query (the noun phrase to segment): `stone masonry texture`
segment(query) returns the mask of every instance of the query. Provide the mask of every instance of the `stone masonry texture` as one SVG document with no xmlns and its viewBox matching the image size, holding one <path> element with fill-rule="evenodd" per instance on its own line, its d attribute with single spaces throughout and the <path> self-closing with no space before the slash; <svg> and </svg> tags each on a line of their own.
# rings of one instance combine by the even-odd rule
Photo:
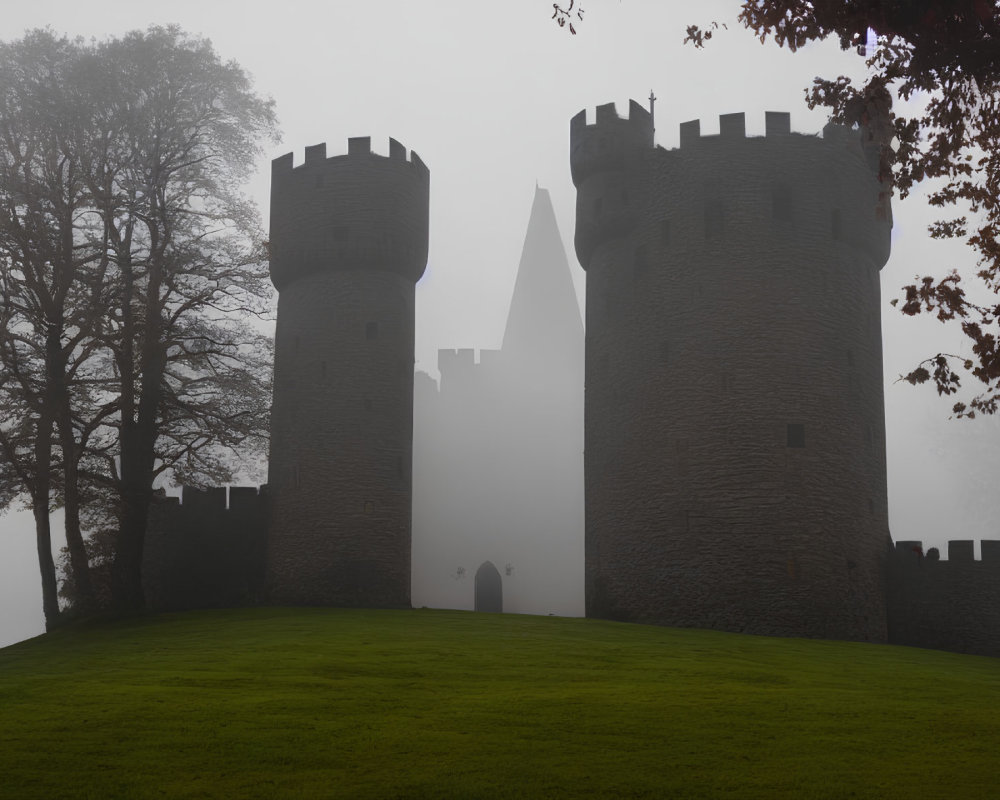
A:
<svg viewBox="0 0 1000 800">
<path fill-rule="evenodd" d="M 271 602 L 376 607 L 410 606 L 411 484 L 415 285 L 427 262 L 429 173 L 415 152 L 407 160 L 405 149 L 392 139 L 388 158 L 371 153 L 368 138 L 349 140 L 348 155 L 326 158 L 325 145 L 307 148 L 304 164 L 293 168 L 291 154 L 275 160 L 272 172 L 270 252 L 272 280 L 279 291 L 268 485 L 271 499 L 267 549 L 267 586 Z"/>
<path fill-rule="evenodd" d="M 698 122 L 682 124 L 679 150 L 653 147 L 651 115 L 633 101 L 628 119 L 619 119 L 613 105 L 600 107 L 591 126 L 582 111 L 571 123 L 571 167 L 578 191 L 576 249 L 587 275 L 585 440 L 587 616 L 768 634 L 882 641 L 886 640 L 885 563 L 889 543 L 878 272 L 889 256 L 890 211 L 858 132 L 828 125 L 822 138 L 789 133 L 787 114 L 768 114 L 766 137 L 746 138 L 742 113 L 720 118 L 720 135 L 700 136 Z"/>
</svg>

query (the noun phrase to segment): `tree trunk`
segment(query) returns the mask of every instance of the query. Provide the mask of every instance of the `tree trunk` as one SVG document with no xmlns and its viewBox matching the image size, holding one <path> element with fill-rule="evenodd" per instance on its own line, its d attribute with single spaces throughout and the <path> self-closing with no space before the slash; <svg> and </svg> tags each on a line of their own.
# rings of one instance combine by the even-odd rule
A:
<svg viewBox="0 0 1000 800">
<path fill-rule="evenodd" d="M 96 599 L 91 578 L 88 558 L 80 524 L 80 503 L 78 478 L 76 444 L 69 418 L 68 398 L 65 407 L 60 410 L 60 418 L 58 424 L 60 440 L 64 461 L 64 496 L 65 530 L 74 590 L 76 610 L 84 614 L 96 611 Z"/>
<path fill-rule="evenodd" d="M 121 436 L 122 512 L 114 565 L 113 585 L 117 609 L 125 613 L 141 611 L 145 606 L 141 575 L 145 536 L 150 506 L 152 501 L 158 418 L 166 359 L 165 346 L 162 342 L 161 309 L 158 302 L 159 270 L 151 270 L 147 291 L 146 319 L 143 328 L 138 371 L 131 362 L 122 370 L 123 376 L 139 374 L 140 387 L 137 401 L 131 391 L 124 395 Z"/>
<path fill-rule="evenodd" d="M 146 605 L 142 585 L 142 566 L 145 532 L 152 492 L 151 485 L 152 481 L 151 468 L 145 480 L 142 473 L 148 472 L 143 467 L 144 458 L 134 422 L 127 426 L 123 425 L 121 445 L 122 503 L 119 529 L 112 572 L 113 601 L 117 612 L 126 614 L 141 612 Z"/>
<path fill-rule="evenodd" d="M 125 550 L 122 566 L 120 589 L 133 610 L 141 610 L 145 606 L 141 574 L 145 537 L 152 497 L 159 411 L 162 395 L 162 383 L 166 362 L 160 319 L 161 311 L 155 301 L 158 291 L 158 271 L 153 270 L 150 278 L 147 302 L 147 315 L 140 358 L 140 391 L 135 424 L 130 425 L 127 446 L 123 436 L 122 476 L 124 487 L 124 509 L 120 534 L 120 544 Z"/>
<path fill-rule="evenodd" d="M 75 590 L 74 597 L 79 610 L 86 613 L 94 610 L 95 600 L 89 569 L 89 564 L 81 531 L 79 513 L 80 509 L 77 467 L 78 454 L 72 423 L 69 388 L 67 384 L 67 372 L 66 358 L 62 347 L 61 336 L 64 326 L 60 308 L 57 316 L 50 321 L 46 342 L 46 363 L 48 378 L 46 389 L 46 402 L 55 410 L 56 424 L 63 458 L 65 530 L 70 559 L 71 575 Z"/>
<path fill-rule="evenodd" d="M 132 226 L 129 222 L 122 231 L 116 230 L 110 220 L 105 219 L 106 231 L 115 235 L 114 245 L 122 275 L 121 300 L 122 329 L 116 357 L 121 377 L 120 405 L 121 425 L 119 433 L 120 451 L 119 524 L 111 573 L 112 603 L 116 612 L 121 614 L 138 613 L 145 605 L 141 577 L 145 522 L 145 510 L 148 506 L 138 474 L 140 459 L 136 443 L 135 346 L 137 331 L 133 302 L 135 291 L 135 276 L 131 259 Z"/>
<path fill-rule="evenodd" d="M 121 366 L 123 389 L 121 470 L 123 510 L 116 553 L 114 584 L 118 596 L 116 602 L 121 611 L 141 611 L 145 605 L 141 574 L 145 536 L 152 499 L 158 424 L 166 359 L 160 290 L 162 285 L 165 246 L 168 239 L 157 226 L 162 210 L 156 190 L 150 193 L 151 212 L 146 223 L 150 238 L 138 365 L 133 360 L 134 347 L 130 346 L 140 332 L 131 309 L 136 288 L 131 261 L 123 272 L 125 278 L 123 312 L 123 330 L 126 346 L 122 351 L 125 361 Z M 136 374 L 139 378 L 138 398 L 132 390 Z M 155 170 L 149 184 L 158 186 Z M 159 157 L 154 154 L 154 164 Z"/>
<path fill-rule="evenodd" d="M 50 411 L 44 405 L 37 421 L 34 445 L 35 473 L 29 487 L 36 530 L 36 539 L 42 585 L 43 611 L 47 630 L 51 630 L 58 625 L 60 615 L 56 572 L 51 543 L 50 500 L 50 476 L 52 441 L 52 419 Z"/>
<path fill-rule="evenodd" d="M 49 327 L 46 356 L 49 369 L 49 386 L 63 458 L 65 530 L 76 610 L 86 614 L 94 611 L 96 603 L 86 550 L 80 526 L 80 503 L 78 479 L 78 460 L 79 456 L 73 424 L 68 369 L 68 353 L 63 347 L 62 338 L 66 328 L 65 313 L 66 299 L 72 285 L 77 278 L 77 269 L 74 263 L 74 239 L 76 228 L 74 221 L 78 198 L 74 164 L 69 160 L 65 177 L 67 189 L 66 205 L 61 215 L 61 251 L 57 273 L 58 287 L 54 294 L 53 323 Z M 94 314 L 92 310 L 88 320 L 92 326 Z"/>
<path fill-rule="evenodd" d="M 42 585 L 43 610 L 47 632 L 56 627 L 60 616 L 55 565 L 52 554 L 51 539 L 51 530 L 47 497 L 32 497 L 33 514 L 35 520 L 37 549 Z"/>
</svg>

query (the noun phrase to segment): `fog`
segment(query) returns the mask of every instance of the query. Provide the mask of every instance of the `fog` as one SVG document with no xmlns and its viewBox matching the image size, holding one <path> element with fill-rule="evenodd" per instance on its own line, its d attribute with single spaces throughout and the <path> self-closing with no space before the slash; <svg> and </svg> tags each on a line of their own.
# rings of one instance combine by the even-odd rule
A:
<svg viewBox="0 0 1000 800">
<path fill-rule="evenodd" d="M 583 301 L 584 277 L 572 248 L 575 195 L 569 172 L 569 120 L 579 110 L 614 101 L 623 113 L 630 97 L 646 105 L 651 90 L 656 94 L 656 141 L 667 148 L 678 145 L 678 123 L 701 118 L 703 135 L 718 132 L 718 114 L 745 111 L 748 135 L 763 135 L 765 111 L 790 111 L 793 132 L 819 132 L 824 114 L 806 109 L 802 92 L 814 75 L 863 77 L 863 60 L 831 43 L 809 46 L 795 55 L 759 42 L 735 24 L 738 2 L 664 3 L 657 0 L 589 0 L 576 37 L 554 25 L 543 1 L 486 4 L 447 0 L 431 3 L 286 2 L 279 6 L 240 1 L 150 3 L 95 0 L 86 4 L 42 0 L 5 8 L 0 33 L 8 41 L 32 27 L 51 26 L 56 32 L 98 38 L 152 25 L 173 23 L 211 39 L 222 58 L 235 60 L 254 76 L 258 91 L 275 99 L 284 139 L 268 151 L 247 191 L 267 217 L 270 159 L 293 150 L 299 163 L 305 146 L 326 141 L 330 156 L 346 152 L 347 137 L 372 136 L 373 151 L 387 155 L 390 135 L 417 152 L 431 171 L 430 255 L 427 271 L 417 288 L 418 395 L 439 378 L 438 350 L 463 348 L 500 350 L 536 187 L 548 189 L 579 303 Z M 974 255 L 962 246 L 930 240 L 925 229 L 933 215 L 920 191 L 894 205 L 893 253 L 882 273 L 884 355 L 890 518 L 892 536 L 943 548 L 947 540 L 993 538 L 1000 504 L 994 488 L 1000 450 L 997 420 L 948 421 L 950 401 L 896 380 L 920 359 L 940 352 L 967 352 L 957 332 L 929 318 L 907 319 L 888 304 L 917 273 L 975 272 Z M 473 574 L 489 558 L 504 574 L 505 608 L 536 613 L 581 613 L 582 577 L 568 565 L 582 565 L 582 541 L 482 526 L 467 534 L 429 535 L 415 542 L 413 604 L 472 607 Z M 11 511 L 0 518 L 0 646 L 37 634 L 44 629 L 31 514 Z M 496 519 L 494 495 L 478 504 L 460 484 L 445 489 L 465 496 L 462 522 L 426 524 L 425 530 L 474 528 L 469 518 Z M 451 413 L 464 447 L 485 447 L 474 439 L 490 427 L 471 404 Z M 681 44 L 688 23 L 728 22 L 702 51 Z"/>
<path fill-rule="evenodd" d="M 440 385 L 427 373 L 416 374 L 414 401 L 412 602 L 433 607 L 471 608 L 477 568 L 487 559 L 500 569 L 504 611 L 583 615 L 584 518 L 583 427 L 584 332 L 568 262 L 547 189 L 537 188 L 535 194 L 500 349 L 442 350 L 439 355 Z"/>
</svg>

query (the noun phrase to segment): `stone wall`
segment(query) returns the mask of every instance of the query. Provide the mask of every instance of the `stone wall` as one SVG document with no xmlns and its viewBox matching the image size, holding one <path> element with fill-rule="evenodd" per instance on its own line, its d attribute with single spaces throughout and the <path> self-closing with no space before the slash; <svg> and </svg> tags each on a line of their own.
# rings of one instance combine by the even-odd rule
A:
<svg viewBox="0 0 1000 800">
<path fill-rule="evenodd" d="M 612 106 L 598 107 L 595 125 L 582 112 L 571 123 L 571 165 L 578 190 L 576 247 L 587 276 L 586 333 L 586 575 L 588 616 L 769 634 L 885 641 L 884 572 L 888 533 L 878 271 L 888 258 L 891 220 L 858 133 L 829 126 L 822 138 L 789 133 L 788 114 L 767 114 L 767 137 L 746 138 L 742 113 L 720 117 L 720 135 L 700 136 L 698 122 L 682 124 L 680 150 L 653 148 L 650 114 L 633 102 L 628 119 L 619 119 Z"/>
<path fill-rule="evenodd" d="M 367 138 L 350 140 L 348 155 L 326 158 L 325 144 L 307 148 L 305 163 L 294 168 L 291 155 L 275 160 L 272 172 L 271 219 L 271 276 L 279 292 L 268 483 L 273 495 L 267 557 L 269 595 L 272 602 L 377 607 L 409 606 L 412 431 L 415 284 L 426 266 L 429 187 L 428 171 L 415 153 L 407 160 L 405 149 L 392 139 L 388 158 L 372 154 Z"/>
<path fill-rule="evenodd" d="M 949 541 L 947 560 L 941 559 L 935 547 L 925 553 L 920 541 L 897 541 L 889 561 L 887 598 L 890 643 L 985 655 L 1000 656 L 1000 541 L 981 541 L 981 560 L 974 560 L 974 542 L 970 540 Z"/>
<path fill-rule="evenodd" d="M 202 490 L 184 486 L 181 497 L 158 497 L 151 506 L 143 557 L 143 583 L 147 605 L 151 610 L 162 611 L 252 605 L 264 601 L 264 547 L 268 506 L 266 487 L 229 487 L 228 492 L 225 487 Z"/>
</svg>

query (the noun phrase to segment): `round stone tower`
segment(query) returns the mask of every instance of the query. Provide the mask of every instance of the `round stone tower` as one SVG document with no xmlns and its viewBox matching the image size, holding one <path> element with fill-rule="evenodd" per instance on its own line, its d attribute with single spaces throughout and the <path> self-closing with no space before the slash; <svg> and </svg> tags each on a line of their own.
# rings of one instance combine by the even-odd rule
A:
<svg viewBox="0 0 1000 800">
<path fill-rule="evenodd" d="M 415 283 L 425 270 L 428 248 L 429 172 L 419 157 L 391 138 L 388 158 L 371 153 L 369 138 L 350 138 L 347 155 L 327 158 L 325 143 L 305 149 L 305 163 L 293 168 L 292 153 L 273 161 L 272 172 L 270 243 L 270 273 L 279 292 L 268 483 L 272 496 L 267 552 L 268 589 L 272 602 L 375 607 L 407 607 L 410 601 L 411 477 Z"/>
<path fill-rule="evenodd" d="M 746 138 L 743 114 L 721 116 L 719 135 L 701 136 L 698 121 L 681 124 L 680 149 L 654 148 L 651 115 L 633 101 L 628 119 L 619 119 L 612 104 L 598 108 L 594 125 L 583 111 L 571 121 L 571 168 L 578 191 L 576 250 L 587 275 L 585 443 L 586 507 L 586 599 L 588 616 L 779 635 L 885 640 L 884 564 L 888 540 L 879 271 L 888 258 L 891 221 L 888 200 L 876 180 L 877 160 L 857 131 L 829 125 L 820 137 L 790 133 L 788 114 L 766 114 L 766 136 Z"/>
</svg>

